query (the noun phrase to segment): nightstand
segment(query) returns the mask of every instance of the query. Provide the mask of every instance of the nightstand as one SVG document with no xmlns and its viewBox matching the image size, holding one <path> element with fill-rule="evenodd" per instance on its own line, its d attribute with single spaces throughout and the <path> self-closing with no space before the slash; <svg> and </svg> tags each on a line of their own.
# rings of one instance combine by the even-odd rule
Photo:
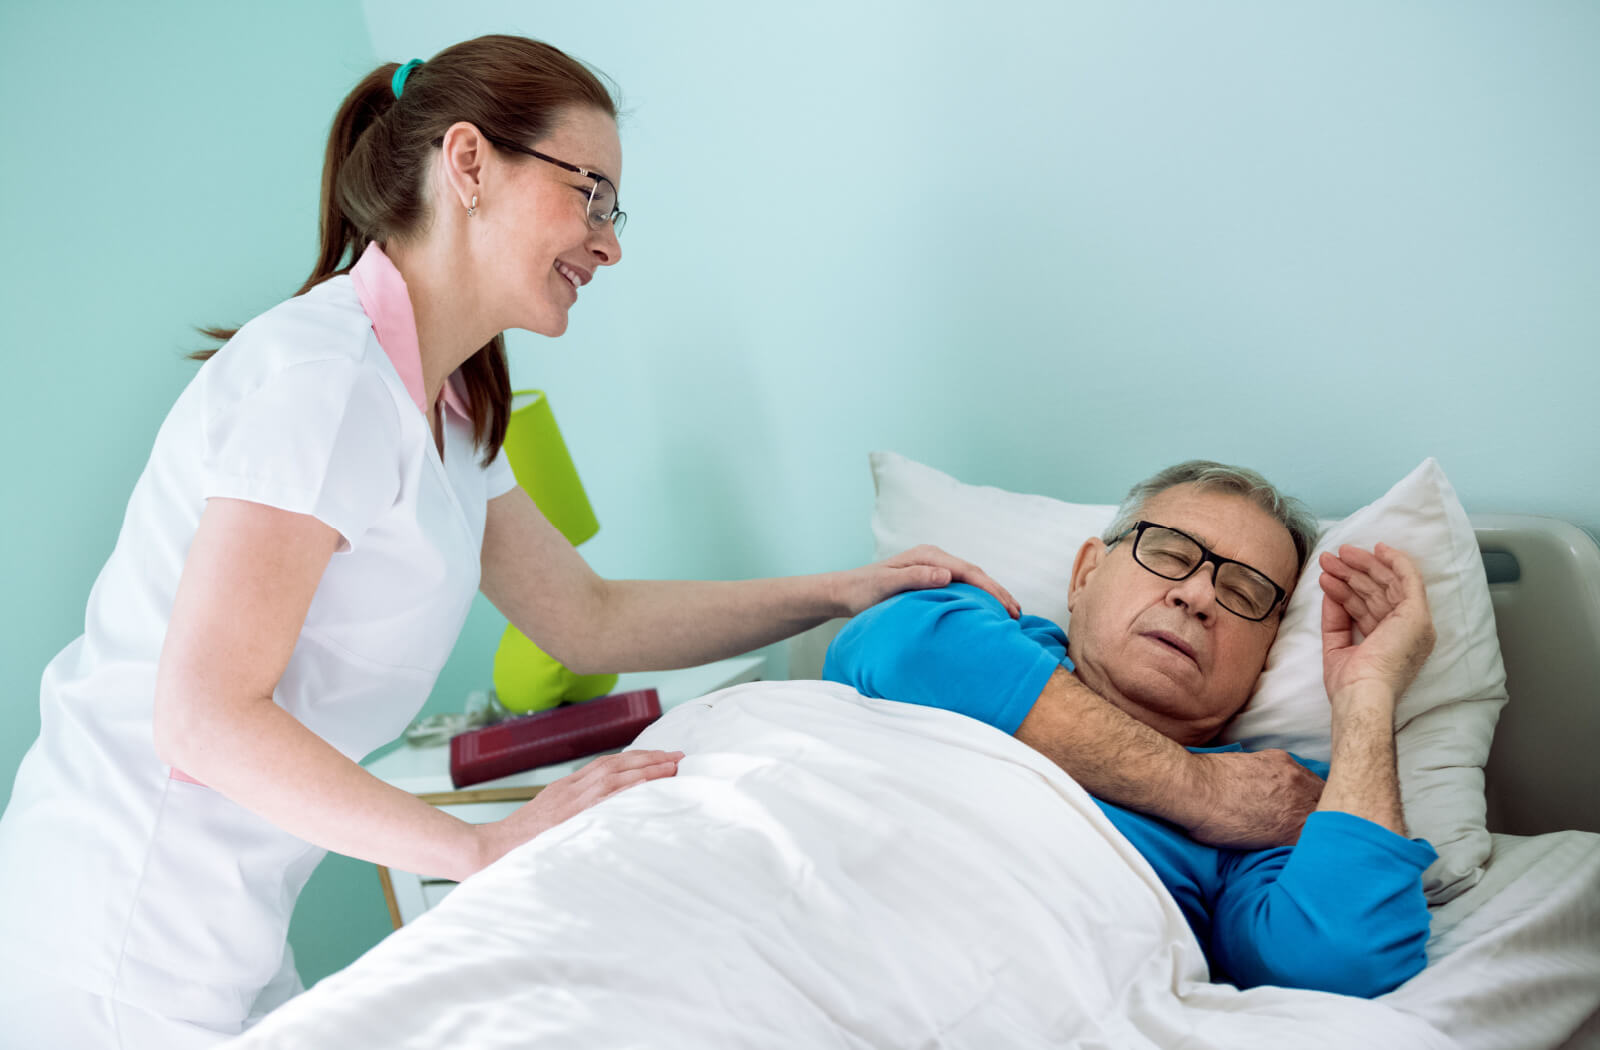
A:
<svg viewBox="0 0 1600 1050">
<path fill-rule="evenodd" d="M 369 772 L 470 823 L 486 823 L 506 816 L 537 794 L 542 787 L 584 766 L 599 754 L 530 770 L 456 791 L 450 781 L 448 744 L 426 747 L 404 746 L 363 765 Z M 612 692 L 624 692 L 647 688 L 656 688 L 663 713 L 677 705 L 733 685 L 761 679 L 766 665 L 765 655 L 753 654 L 684 669 L 660 672 L 634 672 L 622 674 Z M 453 881 L 428 878 L 379 866 L 378 871 L 395 929 L 437 904 L 457 884 Z"/>
</svg>

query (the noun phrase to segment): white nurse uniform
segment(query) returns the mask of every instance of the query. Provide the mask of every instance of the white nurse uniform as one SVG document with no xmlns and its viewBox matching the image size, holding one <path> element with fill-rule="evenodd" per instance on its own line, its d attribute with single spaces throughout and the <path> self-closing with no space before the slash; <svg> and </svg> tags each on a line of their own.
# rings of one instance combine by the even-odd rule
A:
<svg viewBox="0 0 1600 1050">
<path fill-rule="evenodd" d="M 156 666 L 184 559 L 207 498 L 228 496 L 316 516 L 343 538 L 320 583 L 274 700 L 352 760 L 394 738 L 422 706 L 461 629 L 478 584 L 487 501 L 516 484 L 502 456 L 484 468 L 455 376 L 444 392 L 442 456 L 427 423 L 415 322 L 403 278 L 378 246 L 371 245 L 349 275 L 336 277 L 256 318 L 201 367 L 160 428 L 148 465 L 135 486 L 115 549 L 91 591 L 84 632 L 51 662 L 42 677 L 40 737 L 24 758 L 0 830 L 0 1045 L 70 1045 L 61 1004 L 72 1003 L 84 1046 L 210 1045 L 299 987 L 285 940 L 294 900 L 324 853 L 160 762 L 151 743 Z"/>
</svg>

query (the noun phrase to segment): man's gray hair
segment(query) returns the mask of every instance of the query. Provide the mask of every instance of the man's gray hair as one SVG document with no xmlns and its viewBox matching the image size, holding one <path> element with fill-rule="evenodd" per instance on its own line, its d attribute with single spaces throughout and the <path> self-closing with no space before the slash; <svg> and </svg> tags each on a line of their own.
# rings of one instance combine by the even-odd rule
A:
<svg viewBox="0 0 1600 1050">
<path fill-rule="evenodd" d="M 1134 486 L 1126 496 L 1102 539 L 1109 544 L 1132 528 L 1150 499 L 1167 489 L 1189 483 L 1203 490 L 1232 493 L 1248 498 L 1286 528 L 1294 542 L 1297 558 L 1297 575 L 1302 570 L 1320 532 L 1317 520 L 1299 500 L 1285 495 L 1260 474 L 1252 470 L 1205 460 L 1191 460 L 1167 468 Z"/>
</svg>

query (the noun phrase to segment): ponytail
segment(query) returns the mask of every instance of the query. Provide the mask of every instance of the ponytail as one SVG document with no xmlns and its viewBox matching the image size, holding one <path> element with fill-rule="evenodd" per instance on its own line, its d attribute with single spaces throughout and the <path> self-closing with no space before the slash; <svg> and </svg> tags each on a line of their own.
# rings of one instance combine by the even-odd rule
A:
<svg viewBox="0 0 1600 1050">
<path fill-rule="evenodd" d="M 364 248 L 364 241 L 355 224 L 340 205 L 339 192 L 340 178 L 363 136 L 396 100 L 386 79 L 400 66 L 389 62 L 365 76 L 342 102 L 332 122 L 326 146 L 321 185 L 318 231 L 318 252 L 311 274 L 294 294 L 299 297 L 330 277 L 348 273 Z M 203 334 L 224 343 L 235 335 L 239 329 L 218 326 L 200 329 Z M 215 354 L 220 347 L 198 350 L 188 356 L 202 362 Z"/>
<path fill-rule="evenodd" d="M 318 251 L 313 270 L 296 294 L 300 296 L 331 277 L 348 273 L 371 240 L 381 243 L 422 230 L 430 213 L 425 193 L 428 162 L 449 126 L 462 120 L 473 124 L 488 137 L 530 143 L 544 137 L 564 107 L 596 108 L 615 118 L 617 105 L 593 71 L 550 45 L 517 36 L 489 35 L 455 45 L 409 71 L 398 99 L 393 86 L 399 63 L 385 63 L 364 77 L 339 106 L 329 133 L 322 177 Z M 503 335 L 497 334 L 459 368 L 472 418 L 474 441 L 488 462 L 496 456 L 505 438 L 511 401 L 510 380 Z M 201 328 L 203 334 L 224 344 L 238 328 Z M 204 361 L 221 347 L 198 351 L 188 356 Z"/>
</svg>

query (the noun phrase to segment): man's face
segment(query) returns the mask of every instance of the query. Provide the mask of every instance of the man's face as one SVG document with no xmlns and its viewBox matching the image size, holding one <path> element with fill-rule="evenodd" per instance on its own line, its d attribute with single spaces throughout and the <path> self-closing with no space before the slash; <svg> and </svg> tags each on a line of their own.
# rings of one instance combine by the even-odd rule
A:
<svg viewBox="0 0 1600 1050">
<path fill-rule="evenodd" d="M 1251 622 L 1217 605 L 1213 585 L 1214 564 L 1205 564 L 1185 580 L 1173 581 L 1152 573 L 1133 560 L 1133 534 L 1109 548 L 1093 538 L 1079 551 L 1069 592 L 1070 652 L 1081 680 L 1124 711 L 1187 746 L 1208 742 L 1249 696 L 1277 631 L 1282 605 L 1261 622 Z M 1248 564 L 1288 591 L 1294 584 L 1297 554 L 1288 530 L 1247 498 L 1232 493 L 1207 491 L 1186 484 L 1169 488 L 1148 500 L 1138 518 L 1188 533 L 1218 555 Z"/>
</svg>

